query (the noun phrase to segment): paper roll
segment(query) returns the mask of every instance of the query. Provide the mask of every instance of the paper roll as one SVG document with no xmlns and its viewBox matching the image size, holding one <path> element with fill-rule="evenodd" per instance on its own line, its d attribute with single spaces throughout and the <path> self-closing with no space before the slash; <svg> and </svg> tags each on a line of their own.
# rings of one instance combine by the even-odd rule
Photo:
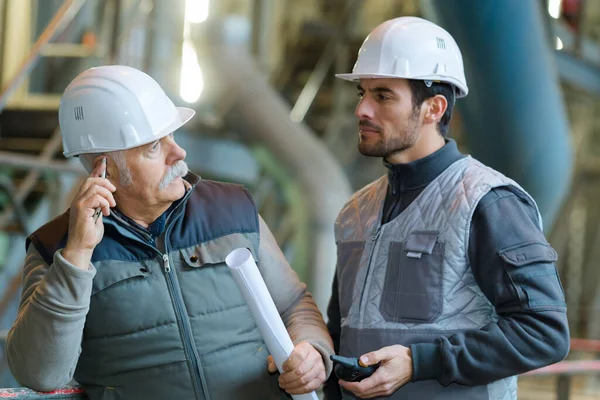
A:
<svg viewBox="0 0 600 400">
<path fill-rule="evenodd" d="M 244 248 L 240 248 L 232 251 L 225 260 L 248 306 L 279 371 L 282 373 L 282 366 L 293 350 L 294 346 L 284 325 L 250 251 Z M 291 395 L 294 400 L 318 400 L 318 396 L 313 392 L 301 395 Z"/>
</svg>

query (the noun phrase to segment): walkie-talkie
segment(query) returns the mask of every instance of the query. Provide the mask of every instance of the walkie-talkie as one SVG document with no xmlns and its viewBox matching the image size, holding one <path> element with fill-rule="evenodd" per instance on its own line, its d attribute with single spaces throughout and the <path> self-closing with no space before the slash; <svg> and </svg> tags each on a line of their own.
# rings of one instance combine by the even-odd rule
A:
<svg viewBox="0 0 600 400">
<path fill-rule="evenodd" d="M 375 365 L 364 366 L 359 362 L 358 358 L 337 356 L 332 354 L 329 358 L 335 363 L 334 372 L 339 379 L 350 382 L 358 382 L 372 375 L 380 365 L 380 363 L 374 364 Z"/>
</svg>

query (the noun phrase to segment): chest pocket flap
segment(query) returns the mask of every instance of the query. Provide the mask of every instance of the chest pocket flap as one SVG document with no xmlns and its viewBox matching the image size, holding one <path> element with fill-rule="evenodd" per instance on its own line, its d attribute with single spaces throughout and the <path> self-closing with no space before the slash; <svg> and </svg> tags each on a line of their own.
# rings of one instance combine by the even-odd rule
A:
<svg viewBox="0 0 600 400">
<path fill-rule="evenodd" d="M 407 253 L 407 257 L 414 258 L 420 258 L 424 254 L 432 254 L 439 234 L 439 232 L 435 231 L 420 231 L 416 232 L 412 232 L 409 236 L 406 242 L 405 249 Z"/>
<path fill-rule="evenodd" d="M 496 306 L 498 310 L 527 309 L 545 309 L 558 307 L 562 309 L 566 306 L 562 284 L 554 263 L 558 258 L 555 250 L 547 243 L 532 242 L 518 245 L 501 250 L 498 254 L 506 263 L 505 268 L 510 279 L 508 280 L 513 292 L 517 292 L 519 304 L 514 304 L 517 299 L 512 300 L 508 299 L 500 306 Z"/>
<path fill-rule="evenodd" d="M 144 263 L 136 263 L 120 261 L 110 261 L 112 262 L 97 266 L 97 272 L 93 280 L 92 291 L 92 295 L 118 283 L 133 278 L 139 277 L 143 278 L 151 275 L 150 269 L 145 266 Z"/>
<path fill-rule="evenodd" d="M 257 264 L 258 264 L 258 258 L 251 241 L 240 235 L 229 235 L 214 240 L 185 248 L 179 250 L 184 262 L 188 267 L 195 268 L 220 264 L 224 264 L 227 256 L 234 250 L 238 248 L 248 248 Z"/>
</svg>

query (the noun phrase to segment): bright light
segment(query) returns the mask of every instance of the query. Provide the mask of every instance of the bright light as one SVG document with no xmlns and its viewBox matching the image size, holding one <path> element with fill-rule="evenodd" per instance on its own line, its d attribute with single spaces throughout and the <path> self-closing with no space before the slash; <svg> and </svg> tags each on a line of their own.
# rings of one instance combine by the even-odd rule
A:
<svg viewBox="0 0 600 400">
<path fill-rule="evenodd" d="M 199 98 L 203 90 L 204 86 L 202 71 L 197 60 L 197 55 L 193 44 L 188 40 L 184 40 L 182 50 L 182 62 L 180 78 L 180 95 L 183 100 L 189 103 L 195 103 Z"/>
<path fill-rule="evenodd" d="M 556 50 L 561 50 L 563 49 L 563 45 L 562 40 L 558 37 L 556 37 Z"/>
<path fill-rule="evenodd" d="M 186 0 L 185 11 L 185 21 L 192 23 L 200 23 L 204 21 L 208 18 L 209 12 L 209 0 Z"/>
<path fill-rule="evenodd" d="M 548 11 L 551 17 L 557 19 L 559 18 L 561 14 L 561 10 L 562 0 L 548 0 Z"/>
</svg>

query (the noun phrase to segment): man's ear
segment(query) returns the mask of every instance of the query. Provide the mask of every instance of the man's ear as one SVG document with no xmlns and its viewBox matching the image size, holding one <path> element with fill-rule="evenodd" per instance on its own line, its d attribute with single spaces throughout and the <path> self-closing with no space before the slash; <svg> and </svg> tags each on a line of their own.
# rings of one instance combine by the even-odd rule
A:
<svg viewBox="0 0 600 400">
<path fill-rule="evenodd" d="M 93 169 L 94 169 L 101 163 L 103 158 L 106 158 L 106 177 L 110 176 L 110 172 L 112 168 L 109 168 L 109 164 L 110 158 L 104 153 L 97 153 L 94 158 L 93 163 Z"/>
<path fill-rule="evenodd" d="M 426 100 L 426 109 L 424 115 L 424 123 L 438 123 L 443 116 L 448 106 L 448 102 L 444 95 L 438 94 Z"/>
</svg>

